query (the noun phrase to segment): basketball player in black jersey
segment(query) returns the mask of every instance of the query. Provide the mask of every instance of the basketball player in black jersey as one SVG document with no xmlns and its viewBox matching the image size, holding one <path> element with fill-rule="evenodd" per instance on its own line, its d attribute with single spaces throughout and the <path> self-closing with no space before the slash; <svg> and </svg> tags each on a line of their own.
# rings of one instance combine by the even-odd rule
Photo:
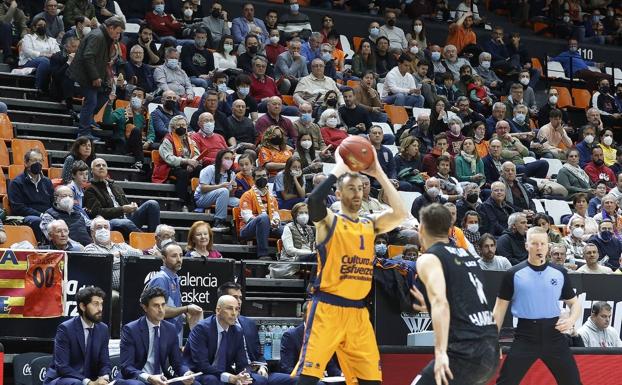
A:
<svg viewBox="0 0 622 385">
<path fill-rule="evenodd" d="M 448 236 L 452 223 L 452 218 L 448 209 L 437 203 L 428 206 L 420 211 L 419 237 L 425 253 L 417 259 L 417 277 L 416 286 L 420 286 L 421 292 L 414 286 L 411 292 L 420 305 L 415 305 L 415 310 L 421 311 L 429 308 L 435 335 L 435 359 L 427 365 L 413 381 L 411 385 L 476 385 L 485 384 L 494 375 L 499 362 L 498 334 L 491 307 L 485 296 L 482 281 L 482 272 L 475 258 L 465 250 L 451 245 Z"/>
</svg>

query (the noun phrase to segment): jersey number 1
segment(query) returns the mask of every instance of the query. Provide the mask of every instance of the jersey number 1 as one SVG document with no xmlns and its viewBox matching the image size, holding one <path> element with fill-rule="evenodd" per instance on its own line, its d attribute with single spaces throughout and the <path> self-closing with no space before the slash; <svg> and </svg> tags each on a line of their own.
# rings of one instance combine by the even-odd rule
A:
<svg viewBox="0 0 622 385">
<path fill-rule="evenodd" d="M 360 250 L 364 250 L 365 249 L 364 246 L 364 236 L 362 235 L 360 235 Z"/>
</svg>

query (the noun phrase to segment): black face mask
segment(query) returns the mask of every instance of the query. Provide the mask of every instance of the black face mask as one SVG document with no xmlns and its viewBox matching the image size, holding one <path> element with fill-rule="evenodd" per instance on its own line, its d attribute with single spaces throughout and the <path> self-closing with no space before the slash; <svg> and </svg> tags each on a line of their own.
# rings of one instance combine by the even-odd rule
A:
<svg viewBox="0 0 622 385">
<path fill-rule="evenodd" d="M 328 99 L 326 102 L 328 106 L 333 107 L 335 107 L 337 103 L 337 99 Z"/>
<path fill-rule="evenodd" d="M 42 36 L 44 36 L 46 33 L 46 27 L 37 27 L 35 31 L 37 35 Z"/>
<path fill-rule="evenodd" d="M 604 164 L 604 161 L 601 159 L 597 160 L 595 160 L 594 163 L 595 165 L 600 167 L 601 166 Z"/>
<path fill-rule="evenodd" d="M 257 54 L 258 50 L 258 47 L 256 46 L 251 46 L 248 48 L 248 52 L 253 55 Z"/>
<path fill-rule="evenodd" d="M 282 138 L 280 137 L 274 137 L 270 139 L 270 143 L 274 145 L 280 145 L 282 142 Z"/>
<path fill-rule="evenodd" d="M 478 194 L 476 193 L 469 193 L 466 198 L 467 202 L 473 204 L 477 202 L 478 198 Z"/>
<path fill-rule="evenodd" d="M 36 175 L 42 172 L 42 164 L 39 162 L 37 162 L 31 165 L 30 165 L 29 169 L 32 174 Z"/>
<path fill-rule="evenodd" d="M 255 184 L 258 188 L 262 189 L 266 187 L 268 183 L 268 179 L 265 177 L 261 177 L 257 179 L 256 178 Z"/>
<path fill-rule="evenodd" d="M 221 11 L 217 9 L 215 9 L 211 11 L 211 16 L 214 18 L 220 18 L 221 14 Z"/>
<path fill-rule="evenodd" d="M 395 20 L 393 19 L 389 19 L 387 22 L 388 25 L 392 27 L 395 25 Z"/>
<path fill-rule="evenodd" d="M 179 127 L 175 129 L 175 133 L 179 136 L 182 136 L 186 134 L 187 130 L 185 127 Z"/>
<path fill-rule="evenodd" d="M 163 104 L 164 108 L 168 110 L 177 110 L 177 102 L 174 100 L 165 100 Z"/>
<path fill-rule="evenodd" d="M 608 94 L 610 91 L 610 87 L 608 86 L 601 86 L 600 88 L 599 86 L 599 91 L 604 94 Z"/>
</svg>

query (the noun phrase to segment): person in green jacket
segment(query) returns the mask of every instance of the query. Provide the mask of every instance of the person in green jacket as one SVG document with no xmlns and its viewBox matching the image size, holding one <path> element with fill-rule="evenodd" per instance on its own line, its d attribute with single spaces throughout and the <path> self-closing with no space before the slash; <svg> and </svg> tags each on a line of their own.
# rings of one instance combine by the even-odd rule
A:
<svg viewBox="0 0 622 385">
<path fill-rule="evenodd" d="M 470 137 L 463 140 L 460 149 L 460 154 L 455 157 L 455 170 L 458 181 L 463 182 L 472 182 L 477 184 L 481 187 L 485 182 L 484 165 L 476 150 L 474 140 Z"/>
<path fill-rule="evenodd" d="M 113 139 L 116 143 L 120 143 L 127 146 L 127 151 L 134 156 L 135 160 L 133 167 L 139 170 L 143 168 L 144 157 L 143 150 L 148 149 L 150 144 L 155 140 L 155 133 L 152 126 L 147 127 L 145 113 L 146 113 L 144 104 L 145 96 L 145 91 L 137 87 L 132 92 L 129 105 L 113 110 L 112 106 L 116 96 L 110 93 L 109 100 L 104 111 L 103 122 L 104 124 L 113 126 Z M 146 129 L 146 137 L 143 136 Z"/>
</svg>

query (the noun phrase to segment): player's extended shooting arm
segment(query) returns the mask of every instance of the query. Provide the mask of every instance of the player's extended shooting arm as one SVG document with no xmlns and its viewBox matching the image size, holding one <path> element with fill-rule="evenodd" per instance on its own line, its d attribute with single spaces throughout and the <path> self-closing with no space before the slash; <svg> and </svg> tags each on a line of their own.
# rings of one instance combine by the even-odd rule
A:
<svg viewBox="0 0 622 385">
<path fill-rule="evenodd" d="M 406 219 L 408 214 L 397 190 L 391 181 L 382 169 L 375 153 L 375 163 L 368 169 L 363 172 L 373 177 L 378 181 L 382 188 L 388 204 L 390 207 L 381 213 L 376 215 L 375 224 L 375 230 L 379 233 L 383 233 L 391 231 L 400 225 Z"/>
</svg>

